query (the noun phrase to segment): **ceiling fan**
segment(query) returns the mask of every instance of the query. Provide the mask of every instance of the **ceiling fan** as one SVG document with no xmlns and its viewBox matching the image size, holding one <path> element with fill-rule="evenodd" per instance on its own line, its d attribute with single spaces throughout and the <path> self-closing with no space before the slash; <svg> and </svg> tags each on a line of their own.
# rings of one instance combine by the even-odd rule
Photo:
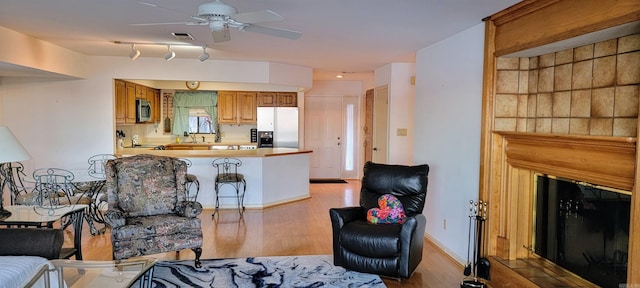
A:
<svg viewBox="0 0 640 288">
<path fill-rule="evenodd" d="M 299 38 L 303 33 L 290 30 L 257 25 L 254 23 L 280 21 L 285 19 L 278 14 L 270 10 L 259 11 L 242 13 L 238 13 L 236 8 L 221 1 L 217 0 L 213 2 L 204 3 L 198 6 L 197 16 L 190 16 L 195 21 L 183 22 L 131 24 L 137 26 L 164 25 L 174 24 L 195 25 L 206 25 L 210 28 L 213 37 L 214 43 L 227 41 L 231 40 L 229 28 L 234 28 L 243 31 L 248 31 L 295 40 Z M 154 4 L 146 2 L 139 2 L 140 4 L 153 7 L 177 12 L 177 11 Z"/>
</svg>

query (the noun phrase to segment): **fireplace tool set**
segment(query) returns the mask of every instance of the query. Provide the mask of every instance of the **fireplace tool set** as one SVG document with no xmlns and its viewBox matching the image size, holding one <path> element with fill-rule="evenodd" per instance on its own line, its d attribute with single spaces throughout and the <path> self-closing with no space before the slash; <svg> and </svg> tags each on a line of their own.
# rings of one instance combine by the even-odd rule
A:
<svg viewBox="0 0 640 288">
<path fill-rule="evenodd" d="M 476 202 L 469 200 L 469 224 L 468 241 L 467 262 L 463 272 L 466 277 L 461 283 L 460 288 L 487 288 L 486 284 L 479 280 L 479 277 L 490 281 L 489 271 L 490 263 L 486 257 L 483 244 L 484 224 L 487 218 L 487 210 L 488 202 L 480 200 Z M 473 253 L 471 253 L 471 246 L 473 246 Z"/>
</svg>

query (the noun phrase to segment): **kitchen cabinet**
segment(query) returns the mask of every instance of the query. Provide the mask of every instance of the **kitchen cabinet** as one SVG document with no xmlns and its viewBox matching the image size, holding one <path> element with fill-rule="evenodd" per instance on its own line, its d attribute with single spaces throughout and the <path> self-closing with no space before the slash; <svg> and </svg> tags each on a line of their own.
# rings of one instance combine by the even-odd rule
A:
<svg viewBox="0 0 640 288">
<path fill-rule="evenodd" d="M 136 86 L 134 83 L 126 82 L 125 83 L 126 98 L 125 103 L 125 124 L 136 124 Z"/>
<path fill-rule="evenodd" d="M 152 111 L 150 122 L 151 122 L 155 123 L 160 121 L 161 120 L 161 116 L 160 109 L 161 111 L 160 91 L 157 89 L 146 87 L 146 92 L 147 100 L 150 102 Z"/>
<path fill-rule="evenodd" d="M 227 91 L 218 91 L 218 122 L 221 124 L 256 124 L 257 120 L 257 92 Z"/>
<path fill-rule="evenodd" d="M 257 107 L 297 107 L 297 92 L 258 92 L 258 102 Z"/>
<path fill-rule="evenodd" d="M 275 107 L 277 104 L 277 93 L 275 92 L 259 92 L 258 95 L 258 107 Z"/>
<path fill-rule="evenodd" d="M 297 107 L 297 93 L 295 92 L 278 92 L 277 95 L 277 106 L 280 107 Z"/>
<path fill-rule="evenodd" d="M 116 124 L 124 124 L 126 117 L 126 91 L 125 82 L 120 80 L 115 80 L 115 120 Z"/>
<path fill-rule="evenodd" d="M 136 99 L 143 99 L 151 102 L 152 112 L 152 117 L 150 122 L 158 122 L 161 118 L 160 110 L 161 106 L 160 95 L 160 90 L 145 86 L 121 80 L 114 80 L 115 84 L 115 120 L 116 124 L 136 124 Z"/>
</svg>

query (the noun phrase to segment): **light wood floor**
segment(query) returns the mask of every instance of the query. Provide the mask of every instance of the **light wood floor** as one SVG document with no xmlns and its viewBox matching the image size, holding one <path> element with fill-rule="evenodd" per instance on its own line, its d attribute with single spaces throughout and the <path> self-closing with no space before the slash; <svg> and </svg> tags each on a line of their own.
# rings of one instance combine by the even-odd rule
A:
<svg viewBox="0 0 640 288">
<path fill-rule="evenodd" d="M 350 180 L 348 184 L 310 184 L 311 198 L 262 210 L 247 210 L 244 215 L 244 219 L 240 219 L 237 210 L 222 210 L 219 217 L 211 218 L 212 210 L 205 210 L 201 216 L 204 238 L 204 243 L 202 259 L 258 256 L 307 255 L 332 254 L 332 238 L 331 225 L 328 210 L 333 207 L 356 206 L 359 198 L 360 181 Z M 430 242 L 426 240 L 422 261 L 410 279 L 399 282 L 394 279 L 382 278 L 388 287 L 458 287 L 462 278 L 463 267 L 444 254 Z M 111 242 L 108 234 L 91 236 L 85 223 L 82 240 L 83 259 L 87 260 L 111 260 Z M 177 259 L 194 259 L 192 250 L 182 250 L 178 256 L 174 253 L 157 254 L 152 256 L 164 260 Z M 65 231 L 67 240 L 72 236 L 70 231 Z M 65 246 L 71 246 L 71 242 L 66 240 Z"/>
</svg>

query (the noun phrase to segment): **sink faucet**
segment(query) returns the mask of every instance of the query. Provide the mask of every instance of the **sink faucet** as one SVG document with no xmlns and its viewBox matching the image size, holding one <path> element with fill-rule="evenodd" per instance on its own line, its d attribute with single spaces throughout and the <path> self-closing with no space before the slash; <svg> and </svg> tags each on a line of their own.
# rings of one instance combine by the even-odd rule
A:
<svg viewBox="0 0 640 288">
<path fill-rule="evenodd" d="M 202 143 L 205 143 L 205 136 L 202 136 Z"/>
</svg>

